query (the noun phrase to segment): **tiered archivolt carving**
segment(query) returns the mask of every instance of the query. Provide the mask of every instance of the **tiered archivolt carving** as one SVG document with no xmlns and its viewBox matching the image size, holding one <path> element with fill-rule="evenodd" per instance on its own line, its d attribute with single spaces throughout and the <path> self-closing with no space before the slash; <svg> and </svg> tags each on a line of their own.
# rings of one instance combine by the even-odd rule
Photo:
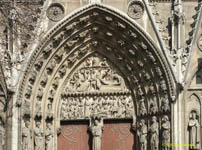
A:
<svg viewBox="0 0 202 150">
<path fill-rule="evenodd" d="M 130 21 L 123 17 L 115 17 L 121 15 L 102 7 L 97 4 L 86 10 L 84 14 L 80 11 L 76 16 L 72 16 L 70 20 L 65 20 L 58 25 L 50 34 L 33 54 L 26 71 L 20 88 L 18 100 L 22 102 L 22 129 L 27 127 L 26 122 L 30 120 L 30 128 L 34 128 L 32 132 L 33 137 L 28 136 L 32 145 L 44 149 L 51 146 L 51 141 L 57 140 L 57 132 L 60 125 L 60 120 L 66 120 L 89 119 L 92 115 L 97 114 L 101 115 L 103 119 L 109 119 L 118 118 L 120 119 L 137 117 L 137 120 L 141 118 L 145 119 L 146 124 L 148 116 L 155 116 L 158 118 L 164 115 L 170 116 L 170 98 L 174 91 L 172 81 L 172 77 L 165 59 L 144 32 L 135 25 L 132 26 Z M 55 145 L 53 141 L 53 149 L 56 149 Z"/>
</svg>

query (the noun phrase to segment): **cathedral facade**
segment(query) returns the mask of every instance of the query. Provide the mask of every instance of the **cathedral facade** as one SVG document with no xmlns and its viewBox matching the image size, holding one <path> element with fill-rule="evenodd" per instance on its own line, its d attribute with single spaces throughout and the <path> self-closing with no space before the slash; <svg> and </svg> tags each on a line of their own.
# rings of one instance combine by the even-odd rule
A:
<svg viewBox="0 0 202 150">
<path fill-rule="evenodd" d="M 185 0 L 45 0 L 40 6 L 39 20 L 34 27 L 34 32 L 40 36 L 35 41 L 27 43 L 29 51 L 25 54 L 26 61 L 15 68 L 11 75 L 4 71 L 3 64 L 0 70 L 1 79 L 0 112 L 0 150 L 105 150 L 202 150 L 202 144 L 202 69 L 202 14 L 201 1 Z M 15 42 L 12 42 L 13 46 L 16 51 Z"/>
</svg>

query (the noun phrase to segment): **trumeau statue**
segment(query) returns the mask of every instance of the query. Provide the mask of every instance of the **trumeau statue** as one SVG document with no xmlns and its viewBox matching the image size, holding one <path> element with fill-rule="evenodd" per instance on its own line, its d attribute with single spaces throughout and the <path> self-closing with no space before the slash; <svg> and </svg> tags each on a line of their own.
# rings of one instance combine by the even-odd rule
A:
<svg viewBox="0 0 202 150">
<path fill-rule="evenodd" d="M 31 129 L 29 128 L 30 124 L 29 120 L 28 122 L 27 120 L 25 123 L 25 126 L 22 131 L 22 150 L 30 150 L 31 148 L 31 136 L 32 138 L 31 133 Z"/>
<path fill-rule="evenodd" d="M 168 116 L 164 116 L 162 119 L 162 146 L 163 144 L 162 149 L 165 150 L 169 150 L 170 148 L 170 122 Z"/>
<path fill-rule="evenodd" d="M 93 138 L 92 150 L 101 150 L 101 139 L 104 125 L 103 124 L 103 119 L 98 117 L 93 117 L 92 119 L 91 117 L 89 129 L 91 131 Z"/>
<path fill-rule="evenodd" d="M 40 123 L 41 124 L 38 120 L 36 123 L 36 126 L 34 130 L 34 144 L 35 150 L 42 150 L 43 148 L 43 133 L 40 127 Z"/>
<path fill-rule="evenodd" d="M 45 136 L 45 138 L 46 142 L 45 140 L 46 150 L 52 150 L 53 148 L 53 134 L 51 128 L 52 124 L 51 126 L 51 123 L 47 123 L 47 126 Z"/>
<path fill-rule="evenodd" d="M 190 117 L 188 125 L 189 135 L 189 144 L 191 144 L 189 149 L 192 150 L 199 150 L 200 148 L 200 125 L 198 119 L 197 120 L 197 115 L 195 111 L 193 111 L 190 113 Z"/>
<path fill-rule="evenodd" d="M 137 134 L 139 138 L 139 143 L 140 145 L 139 144 L 140 150 L 147 150 L 147 135 L 148 131 L 147 127 L 145 123 L 145 120 L 141 119 L 143 120 L 140 120 L 137 132 Z"/>
<path fill-rule="evenodd" d="M 159 142 L 159 126 L 157 120 L 157 119 L 154 115 L 152 118 L 152 123 L 149 129 L 150 133 L 150 146 L 151 150 L 158 150 Z"/>
</svg>

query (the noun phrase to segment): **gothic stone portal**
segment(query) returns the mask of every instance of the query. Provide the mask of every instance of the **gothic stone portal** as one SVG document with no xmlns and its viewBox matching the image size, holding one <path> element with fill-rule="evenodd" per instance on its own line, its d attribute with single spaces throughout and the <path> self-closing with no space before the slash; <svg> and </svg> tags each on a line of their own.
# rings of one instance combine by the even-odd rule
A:
<svg viewBox="0 0 202 150">
<path fill-rule="evenodd" d="M 29 144 L 35 149 L 44 149 L 48 150 L 60 148 L 64 145 L 73 146 L 70 141 L 75 141 L 82 140 L 81 146 L 89 149 L 96 150 L 105 149 L 108 144 L 107 135 L 111 132 L 110 128 L 118 128 L 117 132 L 128 135 L 128 138 L 124 138 L 128 144 L 124 146 L 131 148 L 135 146 L 143 150 L 149 146 L 153 149 L 169 149 L 161 146 L 163 141 L 169 144 L 171 127 L 170 124 L 170 100 L 174 90 L 172 79 L 166 59 L 159 51 L 146 34 L 135 24 L 109 8 L 97 4 L 91 5 L 86 9 L 75 14 L 56 26 L 50 34 L 35 51 L 29 62 L 21 85 L 19 89 L 19 95 L 17 99 L 22 102 L 21 113 L 22 118 L 20 123 L 21 129 L 21 139 L 22 143 L 19 144 L 19 149 L 27 150 Z M 118 139 L 119 135 L 114 135 L 111 133 L 112 143 L 115 137 Z M 67 138 L 69 134 L 74 134 L 71 138 Z M 71 121 L 78 124 L 70 124 Z M 109 122 L 115 120 L 114 124 Z M 129 122 L 124 122 L 124 120 L 129 120 Z M 60 123 L 65 121 L 65 125 Z M 132 127 L 129 132 L 129 126 Z"/>
<path fill-rule="evenodd" d="M 94 150 L 109 149 L 114 150 L 118 148 L 122 148 L 132 150 L 134 146 L 134 137 L 131 131 L 132 119 L 135 114 L 134 111 L 134 107 L 132 97 L 129 90 L 127 88 L 121 74 L 106 58 L 99 55 L 96 53 L 89 57 L 74 71 L 69 79 L 62 95 L 60 117 L 63 122 L 65 122 L 65 125 L 62 124 L 61 134 L 58 139 L 58 149 L 63 150 L 67 147 L 71 149 L 78 150 L 86 150 L 90 149 Z M 93 125 L 97 121 L 103 124 L 100 126 Z M 74 122 L 77 121 L 78 123 L 71 124 L 70 119 Z M 129 119 L 130 121 L 126 123 L 126 119 Z"/>
</svg>

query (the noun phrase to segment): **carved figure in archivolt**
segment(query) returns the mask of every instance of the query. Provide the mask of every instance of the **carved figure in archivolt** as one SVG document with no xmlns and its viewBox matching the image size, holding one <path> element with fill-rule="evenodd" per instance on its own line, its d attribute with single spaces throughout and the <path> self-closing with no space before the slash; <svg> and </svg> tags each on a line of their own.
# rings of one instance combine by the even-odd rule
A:
<svg viewBox="0 0 202 150">
<path fill-rule="evenodd" d="M 117 71 L 113 68 L 111 64 L 107 62 L 107 59 L 99 56 L 96 54 L 86 59 L 81 65 L 78 70 L 76 70 L 74 74 L 70 78 L 65 89 L 65 91 L 69 92 L 70 91 L 86 92 L 97 91 L 106 91 L 110 89 L 108 88 L 115 90 L 119 90 L 126 89 L 124 81 Z"/>
<path fill-rule="evenodd" d="M 52 127 L 51 123 L 47 123 L 46 131 L 45 136 L 45 142 L 46 150 L 53 150 L 53 133 L 51 129 L 51 125 Z"/>
<path fill-rule="evenodd" d="M 151 114 L 153 114 L 157 112 L 158 111 L 157 100 L 156 96 L 154 95 L 150 100 L 150 109 L 149 109 Z"/>
<path fill-rule="evenodd" d="M 34 130 L 34 144 L 35 150 L 42 150 L 43 148 L 43 133 L 41 127 L 40 129 L 40 124 L 41 124 L 38 120 L 36 123 L 36 126 Z"/>
<path fill-rule="evenodd" d="M 162 102 L 161 106 L 161 110 L 164 112 L 166 112 L 170 110 L 169 101 L 167 97 L 168 96 L 164 96 L 161 100 L 161 104 Z"/>
<path fill-rule="evenodd" d="M 31 149 L 30 145 L 31 147 L 31 136 L 32 138 L 31 133 L 32 135 L 31 131 L 32 132 L 30 128 L 30 123 L 31 122 L 27 121 L 25 122 L 25 126 L 22 131 L 22 149 L 25 150 L 30 150 Z"/>
<path fill-rule="evenodd" d="M 83 119 L 88 118 L 93 115 L 98 114 L 106 118 L 132 118 L 132 117 L 134 113 L 134 108 L 132 98 L 130 95 L 119 95 L 121 96 L 115 95 L 111 95 L 99 96 L 93 95 L 95 96 L 87 96 L 69 97 L 65 98 L 65 96 L 62 100 L 61 111 L 60 116 L 62 120 L 77 119 Z"/>
<path fill-rule="evenodd" d="M 147 135 L 148 131 L 147 127 L 145 123 L 145 120 L 142 119 L 142 121 L 141 119 L 138 125 L 137 136 L 138 134 L 139 140 L 139 144 L 140 150 L 147 150 Z"/>
<path fill-rule="evenodd" d="M 162 149 L 165 150 L 169 150 L 170 148 L 170 144 L 169 146 L 170 142 L 170 122 L 168 116 L 163 116 L 162 121 L 162 146 L 163 144 Z"/>
<path fill-rule="evenodd" d="M 151 150 L 158 150 L 159 144 L 159 126 L 157 120 L 157 119 L 154 115 L 152 118 L 152 122 L 151 120 L 152 123 L 149 129 L 150 135 L 150 144 Z"/>
<path fill-rule="evenodd" d="M 147 113 L 145 105 L 144 99 L 141 99 L 139 103 L 139 114 L 141 115 L 145 115 Z"/>
<path fill-rule="evenodd" d="M 197 118 L 197 113 L 194 111 L 193 110 L 190 114 L 189 123 L 188 122 L 189 138 L 189 144 L 191 144 L 190 149 L 191 150 L 199 150 L 200 148 L 200 126 L 199 122 Z"/>
<path fill-rule="evenodd" d="M 92 150 L 101 150 L 101 139 L 104 125 L 103 124 L 103 119 L 99 117 L 94 117 L 90 120 L 90 124 L 89 129 L 91 131 L 93 138 Z"/>
</svg>

